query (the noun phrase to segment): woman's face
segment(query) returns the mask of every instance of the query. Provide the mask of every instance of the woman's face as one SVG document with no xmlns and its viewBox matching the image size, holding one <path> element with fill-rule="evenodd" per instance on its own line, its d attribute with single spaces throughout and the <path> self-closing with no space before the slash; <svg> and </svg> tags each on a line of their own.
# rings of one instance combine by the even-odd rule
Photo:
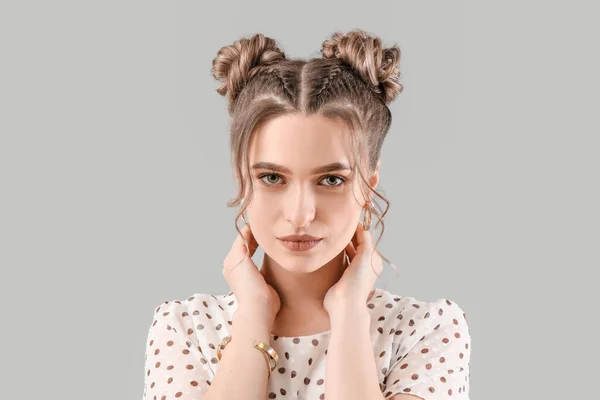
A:
<svg viewBox="0 0 600 400">
<path fill-rule="evenodd" d="M 247 218 L 254 236 L 265 253 L 282 267 L 294 272 L 311 272 L 326 264 L 343 251 L 354 235 L 362 207 L 366 201 L 360 190 L 357 176 L 351 176 L 350 139 L 345 123 L 320 116 L 285 115 L 269 120 L 259 127 L 250 145 L 249 159 L 255 193 L 247 209 Z M 291 251 L 278 238 L 293 234 L 307 234 L 322 239 L 315 247 L 305 251 Z M 350 168 L 316 172 L 318 168 L 338 162 Z M 372 187 L 377 186 L 378 176 L 377 170 L 370 181 Z M 268 166 L 263 163 L 271 163 L 277 166 Z"/>
</svg>

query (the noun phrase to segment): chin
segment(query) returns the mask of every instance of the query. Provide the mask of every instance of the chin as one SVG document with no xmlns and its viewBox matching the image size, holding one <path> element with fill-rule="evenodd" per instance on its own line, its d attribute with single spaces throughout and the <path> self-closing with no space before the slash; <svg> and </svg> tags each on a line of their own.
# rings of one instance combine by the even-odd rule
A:
<svg viewBox="0 0 600 400">
<path fill-rule="evenodd" d="M 270 251 L 266 248 L 265 251 L 274 262 L 290 272 L 305 273 L 310 273 L 322 267 L 325 263 L 322 252 L 321 253 L 310 251 L 291 251 L 282 247 L 280 243 L 275 243 L 275 248 Z"/>
<path fill-rule="evenodd" d="M 325 250 L 320 248 L 320 251 L 316 251 L 317 249 L 306 251 L 291 251 L 284 249 L 278 249 L 277 251 L 272 253 L 271 258 L 281 266 L 290 272 L 305 273 L 311 273 L 321 268 L 333 259 L 338 253 L 329 256 Z"/>
</svg>

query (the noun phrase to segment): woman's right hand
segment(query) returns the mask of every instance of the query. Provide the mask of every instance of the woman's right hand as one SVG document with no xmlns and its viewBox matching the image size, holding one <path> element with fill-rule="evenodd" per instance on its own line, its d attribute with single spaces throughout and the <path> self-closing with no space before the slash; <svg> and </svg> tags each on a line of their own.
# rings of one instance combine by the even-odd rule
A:
<svg viewBox="0 0 600 400">
<path fill-rule="evenodd" d="M 250 254 L 248 254 L 242 236 L 238 234 L 229 253 L 226 258 L 223 265 L 223 275 L 235 296 L 238 303 L 238 309 L 242 309 L 257 318 L 264 318 L 264 323 L 272 325 L 276 315 L 279 311 L 281 306 L 280 297 L 271 285 L 267 284 L 263 276 L 251 258 L 258 248 L 258 244 L 251 231 L 249 225 L 245 225 L 240 229 L 250 248 Z"/>
</svg>

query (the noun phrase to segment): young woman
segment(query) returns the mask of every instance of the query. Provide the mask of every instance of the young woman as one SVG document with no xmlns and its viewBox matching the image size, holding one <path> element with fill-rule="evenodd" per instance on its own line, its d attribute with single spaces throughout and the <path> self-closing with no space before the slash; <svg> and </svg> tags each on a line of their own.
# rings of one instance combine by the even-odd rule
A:
<svg viewBox="0 0 600 400">
<path fill-rule="evenodd" d="M 232 291 L 225 295 L 198 293 L 184 300 L 167 301 L 156 307 L 146 346 L 144 399 L 218 400 L 309 399 L 347 400 L 469 399 L 470 334 L 464 313 L 457 304 L 444 298 L 429 302 L 396 295 L 374 286 L 385 258 L 377 251 L 370 229 L 382 224 L 389 203 L 377 190 L 382 144 L 392 122 L 388 105 L 403 89 L 399 81 L 399 47 L 382 48 L 380 39 L 357 29 L 346 34 L 336 33 L 322 44 L 322 58 L 304 60 L 288 59 L 272 39 L 258 34 L 220 49 L 213 63 L 213 76 L 224 82 L 217 92 L 229 96 L 232 160 L 239 193 L 228 205 L 241 207 L 236 219 L 237 236 L 223 266 L 223 274 Z M 251 258 L 259 245 L 265 250 L 260 271 Z M 387 203 L 384 211 L 377 205 L 377 198 Z M 245 223 L 240 230 L 237 223 L 240 216 Z M 378 217 L 378 223 L 372 227 L 372 216 Z"/>
</svg>

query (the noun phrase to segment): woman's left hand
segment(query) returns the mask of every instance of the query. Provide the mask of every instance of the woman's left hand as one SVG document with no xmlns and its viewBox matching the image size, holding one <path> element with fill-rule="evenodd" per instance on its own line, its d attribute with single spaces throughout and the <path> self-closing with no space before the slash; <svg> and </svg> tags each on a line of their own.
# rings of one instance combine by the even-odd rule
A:
<svg viewBox="0 0 600 400">
<path fill-rule="evenodd" d="M 374 286 L 375 282 L 382 270 L 382 260 L 378 253 L 374 251 L 373 239 L 371 233 L 363 227 L 362 222 L 358 222 L 356 230 L 351 240 L 345 248 L 346 253 L 350 259 L 350 263 L 339 280 L 327 292 L 324 299 L 324 307 L 331 317 L 333 312 L 342 308 L 364 306 L 373 294 Z"/>
</svg>

